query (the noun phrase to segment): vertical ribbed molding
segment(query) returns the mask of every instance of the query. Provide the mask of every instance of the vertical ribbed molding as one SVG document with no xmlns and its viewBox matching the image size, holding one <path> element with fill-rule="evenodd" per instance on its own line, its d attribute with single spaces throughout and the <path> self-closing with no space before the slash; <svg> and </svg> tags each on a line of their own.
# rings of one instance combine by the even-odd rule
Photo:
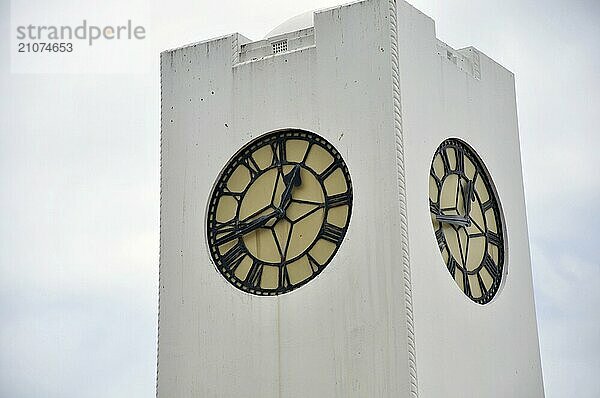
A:
<svg viewBox="0 0 600 398">
<path fill-rule="evenodd" d="M 231 47 L 232 53 L 231 64 L 232 66 L 236 65 L 239 61 L 239 35 L 240 34 L 236 33 L 232 35 L 231 40 Z"/>
<path fill-rule="evenodd" d="M 159 380 L 159 350 L 160 328 L 160 310 L 161 270 L 162 266 L 161 262 L 161 258 L 162 244 L 161 246 L 162 228 L 162 162 L 163 155 L 162 148 L 162 142 L 163 104 L 163 62 L 162 58 L 165 53 L 161 53 L 160 58 L 160 77 L 159 75 L 160 83 L 160 120 L 159 143 L 159 221 L 159 247 L 158 256 L 159 260 L 158 281 L 158 302 L 157 319 L 156 368 L 155 393 L 156 398 L 159 396 L 158 384 Z"/>
<path fill-rule="evenodd" d="M 398 198 L 401 228 L 402 266 L 406 308 L 409 371 L 410 375 L 410 397 L 418 398 L 418 387 L 416 361 L 416 350 L 415 346 L 411 274 L 409 256 L 407 215 L 404 154 L 404 143 L 402 125 L 401 100 L 399 66 L 397 19 L 397 7 L 396 0 L 389 0 L 390 28 L 391 40 L 390 44 L 392 65 L 393 103 L 396 157 Z"/>
</svg>

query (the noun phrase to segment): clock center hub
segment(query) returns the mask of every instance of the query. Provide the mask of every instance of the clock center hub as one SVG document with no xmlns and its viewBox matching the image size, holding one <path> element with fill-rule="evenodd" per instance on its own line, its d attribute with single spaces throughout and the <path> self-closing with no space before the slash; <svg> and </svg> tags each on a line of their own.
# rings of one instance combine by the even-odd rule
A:
<svg viewBox="0 0 600 398">
<path fill-rule="evenodd" d="M 324 217 L 324 211 L 323 206 L 325 198 L 322 186 L 314 174 L 305 167 L 300 167 L 299 171 L 301 184 L 292 188 L 291 197 L 288 204 L 280 203 L 287 186 L 283 176 L 291 172 L 294 166 L 289 164 L 283 166 L 281 171 L 276 167 L 267 170 L 256 179 L 241 200 L 239 220 L 252 220 L 267 214 L 275 213 L 273 219 L 260 228 L 243 236 L 244 244 L 253 257 L 267 263 L 279 264 L 293 260 L 307 249 L 315 240 L 320 231 Z"/>
</svg>

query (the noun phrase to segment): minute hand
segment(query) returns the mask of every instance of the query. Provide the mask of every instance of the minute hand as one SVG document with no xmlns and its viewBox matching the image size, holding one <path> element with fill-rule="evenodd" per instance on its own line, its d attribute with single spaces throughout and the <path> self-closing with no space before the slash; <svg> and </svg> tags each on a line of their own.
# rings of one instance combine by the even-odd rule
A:
<svg viewBox="0 0 600 398">
<path fill-rule="evenodd" d="M 260 217 L 246 224 L 241 224 L 240 228 L 229 234 L 220 238 L 215 241 L 215 245 L 221 245 L 239 237 L 248 233 L 267 224 L 270 220 L 277 217 L 281 213 L 278 211 L 274 211 L 266 215 Z"/>
<path fill-rule="evenodd" d="M 437 221 L 446 223 L 458 226 L 467 227 L 471 225 L 471 221 L 469 219 L 462 216 L 452 215 L 446 215 L 440 214 L 435 216 Z"/>
<path fill-rule="evenodd" d="M 466 192 L 467 190 L 466 198 L 463 194 L 463 200 L 465 208 L 465 218 L 469 217 L 469 216 L 471 209 L 471 199 L 473 194 L 474 186 L 473 182 L 468 180 Z M 464 190 L 463 193 L 464 195 Z"/>
</svg>

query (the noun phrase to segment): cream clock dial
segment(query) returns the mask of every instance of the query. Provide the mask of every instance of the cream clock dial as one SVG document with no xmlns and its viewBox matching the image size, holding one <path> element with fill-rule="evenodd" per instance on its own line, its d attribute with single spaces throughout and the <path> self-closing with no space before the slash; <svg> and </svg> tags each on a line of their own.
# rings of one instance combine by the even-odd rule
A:
<svg viewBox="0 0 600 398">
<path fill-rule="evenodd" d="M 352 185 L 345 162 L 335 148 L 323 138 L 313 133 L 301 130 L 282 130 L 263 135 L 239 150 L 225 166 L 215 184 L 209 200 L 207 222 L 207 240 L 212 259 L 219 272 L 234 286 L 248 293 L 259 295 L 279 295 L 293 290 L 312 280 L 328 265 L 342 243 L 349 224 L 352 206 Z"/>
<path fill-rule="evenodd" d="M 473 301 L 480 304 L 485 304 L 491 301 L 498 291 L 501 285 L 505 267 L 505 234 L 500 203 L 494 186 L 486 167 L 474 150 L 466 142 L 453 138 L 444 141 L 437 149 L 432 162 L 429 179 L 429 198 L 431 218 L 441 254 L 448 271 L 460 289 Z"/>
</svg>

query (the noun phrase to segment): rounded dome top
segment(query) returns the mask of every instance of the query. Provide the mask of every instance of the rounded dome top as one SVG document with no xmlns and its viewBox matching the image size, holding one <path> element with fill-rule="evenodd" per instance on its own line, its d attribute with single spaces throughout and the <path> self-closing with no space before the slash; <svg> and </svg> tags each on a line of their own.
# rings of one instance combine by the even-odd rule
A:
<svg viewBox="0 0 600 398">
<path fill-rule="evenodd" d="M 265 37 L 265 39 L 283 34 L 292 32 L 312 27 L 315 25 L 313 19 L 314 15 L 314 11 L 308 11 L 287 20 L 270 31 Z"/>
</svg>

